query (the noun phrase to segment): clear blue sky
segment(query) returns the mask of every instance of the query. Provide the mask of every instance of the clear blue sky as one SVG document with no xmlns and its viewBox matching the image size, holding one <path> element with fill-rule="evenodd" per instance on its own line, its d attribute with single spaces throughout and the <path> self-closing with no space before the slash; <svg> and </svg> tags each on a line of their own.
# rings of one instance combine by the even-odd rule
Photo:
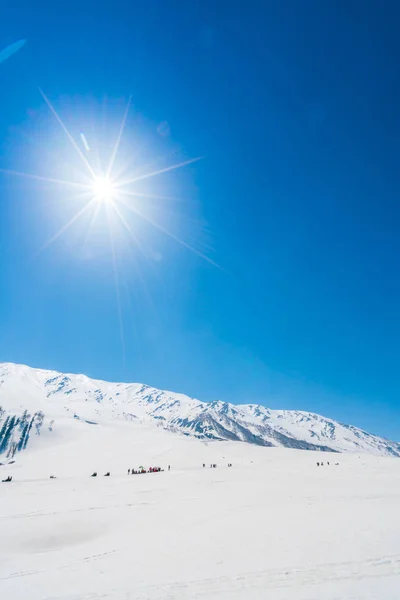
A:
<svg viewBox="0 0 400 600">
<path fill-rule="evenodd" d="M 151 152 L 181 148 L 184 157 L 206 156 L 203 160 L 171 175 L 154 178 L 154 190 L 174 191 L 185 200 L 164 205 L 160 214 L 188 242 L 193 236 L 193 218 L 207 223 L 207 236 L 199 229 L 199 238 L 214 248 L 207 254 L 224 269 L 217 269 L 150 226 L 138 226 L 146 246 L 147 259 L 135 248 L 118 251 L 118 280 L 124 343 L 122 348 L 114 275 L 107 243 L 81 251 L 82 232 L 79 223 L 40 254 L 35 253 L 67 219 L 70 209 L 63 194 L 41 184 L 0 174 L 0 359 L 112 380 L 137 381 L 207 399 L 263 403 L 267 406 L 311 410 L 400 440 L 400 278 L 400 181 L 400 39 L 398 35 L 399 6 L 397 2 L 336 1 L 266 1 L 184 0 L 35 2 L 6 0 L 0 6 L 0 48 L 24 38 L 28 44 L 0 65 L 0 168 L 32 171 L 50 176 L 58 171 L 56 142 L 53 155 L 48 146 L 62 136 L 37 89 L 42 88 L 68 123 L 85 127 L 85 113 L 101 120 L 98 107 L 107 104 L 110 127 L 122 117 L 123 100 L 133 94 L 133 115 L 127 126 L 124 149 L 148 138 Z M 168 121 L 170 136 L 159 136 L 157 126 Z"/>
</svg>

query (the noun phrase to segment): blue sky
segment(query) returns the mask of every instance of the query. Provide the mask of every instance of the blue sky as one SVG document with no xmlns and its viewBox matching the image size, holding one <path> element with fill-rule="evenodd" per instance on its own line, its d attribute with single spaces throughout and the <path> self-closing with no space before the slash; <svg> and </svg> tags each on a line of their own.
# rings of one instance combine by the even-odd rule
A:
<svg viewBox="0 0 400 600">
<path fill-rule="evenodd" d="M 147 192 L 177 196 L 178 200 L 151 203 L 152 218 L 185 241 L 203 249 L 222 269 L 216 268 L 163 233 L 134 217 L 130 222 L 145 246 L 145 254 L 118 236 L 116 253 L 118 294 L 105 224 L 100 221 L 90 242 L 83 248 L 85 222 L 78 222 L 41 253 L 36 251 L 70 218 L 77 206 L 57 187 L 0 174 L 0 359 L 112 380 L 138 381 L 199 397 L 315 411 L 396 439 L 400 439 L 400 382 L 398 378 L 400 326 L 399 102 L 400 98 L 398 16 L 396 3 L 337 2 L 167 1 L 97 3 L 89 0 L 35 3 L 3 1 L 0 10 L 0 48 L 24 38 L 28 44 L 0 65 L 0 167 L 55 176 L 77 160 L 37 89 L 43 89 L 67 124 L 75 131 L 98 132 L 101 150 L 108 150 L 109 131 L 117 131 L 128 96 L 132 95 L 132 107 L 121 149 L 122 156 L 132 151 L 142 166 L 161 155 L 166 165 L 186 158 L 204 156 L 201 161 L 147 181 Z"/>
</svg>

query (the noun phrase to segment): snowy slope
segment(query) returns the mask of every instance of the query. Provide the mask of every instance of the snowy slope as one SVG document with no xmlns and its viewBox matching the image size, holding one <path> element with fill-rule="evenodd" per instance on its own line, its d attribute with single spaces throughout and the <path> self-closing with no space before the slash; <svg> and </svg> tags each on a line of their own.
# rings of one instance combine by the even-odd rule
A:
<svg viewBox="0 0 400 600">
<path fill-rule="evenodd" d="M 344 452 L 366 452 L 378 455 L 400 456 L 400 445 L 352 426 L 347 426 L 315 414 L 299 411 L 273 410 L 257 405 L 234 405 L 217 401 L 209 403 L 190 398 L 184 395 L 160 390 L 141 384 L 112 383 L 91 379 L 83 375 L 69 375 L 8 363 L 0 363 L 0 456 L 11 458 L 18 452 L 34 445 L 45 438 L 48 443 L 57 443 L 60 438 L 76 437 L 86 426 L 102 428 L 123 423 L 154 426 L 203 440 L 219 440 L 242 441 L 269 447 L 276 446 L 292 448 Z"/>
<path fill-rule="evenodd" d="M 0 597 L 15 600 L 196 600 L 398 600 L 400 585 L 400 521 L 397 514 L 400 501 L 400 461 L 393 458 L 353 454 L 336 455 L 228 442 L 206 441 L 174 434 L 149 423 L 115 421 L 112 425 L 96 426 L 77 421 L 75 438 L 61 439 L 51 446 L 51 452 L 39 444 L 20 454 L 17 463 L 0 467 L 1 474 L 14 476 L 11 484 L 0 483 Z M 132 476 L 127 475 L 127 468 L 139 463 L 173 466 L 170 472 Z M 88 477 L 94 468 L 101 474 L 110 469 L 111 477 Z M 216 469 L 202 468 L 202 462 L 219 464 Z M 340 461 L 317 468 L 316 461 Z M 58 477 L 49 480 L 50 472 Z"/>
</svg>

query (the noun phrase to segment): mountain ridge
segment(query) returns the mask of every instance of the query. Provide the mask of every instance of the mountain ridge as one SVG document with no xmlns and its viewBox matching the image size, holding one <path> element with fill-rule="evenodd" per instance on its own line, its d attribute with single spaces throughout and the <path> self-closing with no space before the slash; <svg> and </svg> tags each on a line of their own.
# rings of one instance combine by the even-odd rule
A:
<svg viewBox="0 0 400 600">
<path fill-rule="evenodd" d="M 87 424 L 105 426 L 123 421 L 131 421 L 151 423 L 168 431 L 206 441 L 240 441 L 267 447 L 280 447 L 337 452 L 365 452 L 382 456 L 388 455 L 400 457 L 400 443 L 369 433 L 352 425 L 347 425 L 311 412 L 291 410 L 273 410 L 258 404 L 244 404 L 236 405 L 218 400 L 206 402 L 181 394 L 155 388 L 145 384 L 110 382 L 90 378 L 82 374 L 69 374 L 9 363 L 0 363 L 0 453 L 10 457 L 30 446 L 33 439 L 44 431 L 57 437 L 58 422 L 67 423 L 72 435 L 72 422 L 81 421 Z"/>
</svg>

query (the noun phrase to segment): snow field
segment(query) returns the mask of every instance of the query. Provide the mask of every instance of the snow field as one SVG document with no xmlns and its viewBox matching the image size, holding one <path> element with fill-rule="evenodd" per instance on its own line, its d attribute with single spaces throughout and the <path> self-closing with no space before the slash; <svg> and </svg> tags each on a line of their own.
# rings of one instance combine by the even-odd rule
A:
<svg viewBox="0 0 400 600">
<path fill-rule="evenodd" d="M 1 478 L 13 474 L 13 483 L 0 485 L 0 597 L 16 600 L 88 600 L 100 598 L 120 600 L 202 599 L 245 600 L 263 599 L 288 600 L 398 599 L 400 587 L 400 463 L 397 459 L 348 454 L 335 454 L 259 447 L 237 442 L 201 442 L 152 427 L 120 423 L 101 428 L 82 423 L 82 430 L 72 438 L 60 436 L 56 445 L 47 445 L 45 439 L 20 455 L 14 465 L 0 467 Z M 138 464 L 171 466 L 171 472 L 131 476 L 126 470 Z M 212 461 L 218 464 L 217 469 L 207 468 Z M 100 476 L 110 469 L 111 478 Z M 88 477 L 96 469 L 98 478 Z M 324 467 L 315 467 L 322 459 Z M 48 479 L 53 472 L 58 479 Z"/>
</svg>

